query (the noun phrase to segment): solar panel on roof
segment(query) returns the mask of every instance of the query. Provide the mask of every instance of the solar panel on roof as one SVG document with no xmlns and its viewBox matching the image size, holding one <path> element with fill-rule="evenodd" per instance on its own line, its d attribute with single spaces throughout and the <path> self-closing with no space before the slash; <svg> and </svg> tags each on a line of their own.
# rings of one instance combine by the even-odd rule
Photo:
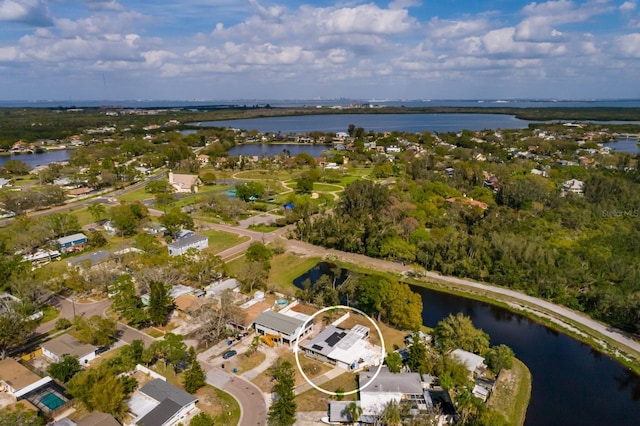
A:
<svg viewBox="0 0 640 426">
<path fill-rule="evenodd" d="M 346 334 L 345 332 L 335 332 L 324 341 L 331 347 L 335 346 Z"/>
<path fill-rule="evenodd" d="M 312 347 L 313 349 L 318 350 L 319 350 L 319 351 L 323 349 L 323 347 L 319 345 L 315 344 Z"/>
</svg>

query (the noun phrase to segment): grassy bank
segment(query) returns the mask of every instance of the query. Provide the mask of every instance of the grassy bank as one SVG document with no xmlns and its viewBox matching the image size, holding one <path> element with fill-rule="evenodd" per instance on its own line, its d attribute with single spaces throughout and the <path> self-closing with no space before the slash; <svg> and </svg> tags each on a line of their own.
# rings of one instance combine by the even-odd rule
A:
<svg viewBox="0 0 640 426">
<path fill-rule="evenodd" d="M 527 408 L 529 404 L 531 393 L 532 377 L 530 372 L 524 363 L 515 358 L 513 366 L 510 370 L 503 370 L 497 380 L 496 389 L 488 401 L 488 405 L 497 411 L 505 417 L 510 425 L 517 426 L 522 426 L 525 420 Z"/>
</svg>

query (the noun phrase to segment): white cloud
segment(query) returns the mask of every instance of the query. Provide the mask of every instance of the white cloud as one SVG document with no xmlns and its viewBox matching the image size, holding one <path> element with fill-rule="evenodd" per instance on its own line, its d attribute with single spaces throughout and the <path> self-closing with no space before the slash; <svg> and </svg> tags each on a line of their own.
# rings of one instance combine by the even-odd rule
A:
<svg viewBox="0 0 640 426">
<path fill-rule="evenodd" d="M 616 49 L 619 54 L 623 57 L 628 58 L 635 58 L 640 59 L 640 33 L 633 33 L 618 37 L 616 40 Z"/>
<path fill-rule="evenodd" d="M 52 24 L 52 20 L 48 6 L 45 0 L 2 0 L 0 3 L 0 21 L 17 22 L 35 26 L 48 26 Z"/>
<path fill-rule="evenodd" d="M 442 39 L 463 38 L 472 35 L 476 35 L 485 31 L 490 28 L 490 24 L 486 19 L 462 20 L 441 20 L 435 16 L 427 25 L 426 28 L 427 36 Z"/>
<path fill-rule="evenodd" d="M 627 14 L 632 13 L 636 8 L 636 3 L 631 1 L 626 1 L 620 5 L 619 8 L 620 11 Z"/>
<path fill-rule="evenodd" d="M 125 9 L 124 6 L 115 0 L 82 0 L 83 4 L 84 2 L 90 10 L 105 11 L 121 11 Z"/>
<path fill-rule="evenodd" d="M 389 3 L 389 9 L 395 10 L 398 9 L 404 9 L 412 7 L 417 7 L 421 5 L 423 3 L 419 0 L 394 0 Z"/>
</svg>

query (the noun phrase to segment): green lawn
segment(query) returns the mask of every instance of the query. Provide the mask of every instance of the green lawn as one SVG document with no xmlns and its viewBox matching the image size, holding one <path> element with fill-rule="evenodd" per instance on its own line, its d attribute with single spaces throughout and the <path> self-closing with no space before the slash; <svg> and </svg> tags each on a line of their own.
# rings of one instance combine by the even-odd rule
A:
<svg viewBox="0 0 640 426">
<path fill-rule="evenodd" d="M 75 210 L 71 210 L 71 213 L 75 215 L 78 219 L 79 224 L 80 226 L 84 226 L 95 222 L 95 221 L 87 209 L 88 208 L 80 208 L 82 209 Z"/>
<path fill-rule="evenodd" d="M 271 268 L 269 276 L 269 282 L 277 285 L 282 290 L 291 290 L 295 291 L 295 287 L 293 284 L 293 280 L 306 272 L 317 264 L 321 260 L 318 258 L 309 258 L 298 256 L 290 253 L 286 253 L 274 257 L 271 261 Z"/>
<path fill-rule="evenodd" d="M 313 190 L 316 191 L 333 192 L 337 191 L 341 191 L 344 189 L 342 186 L 338 185 L 323 183 L 314 183 L 313 186 Z"/>
<path fill-rule="evenodd" d="M 141 201 L 147 199 L 153 198 L 153 194 L 146 192 L 144 188 L 141 188 L 118 197 L 120 201 L 131 202 Z"/>
<path fill-rule="evenodd" d="M 326 410 L 329 402 L 333 400 L 337 400 L 337 396 L 330 396 L 315 389 L 311 389 L 296 397 L 299 411 L 322 411 Z M 357 382 L 356 375 L 350 372 L 346 372 L 341 375 L 318 386 L 326 390 L 335 392 L 341 389 L 345 392 L 351 391 L 357 388 Z M 357 399 L 355 394 L 343 396 L 343 401 L 352 401 Z"/>
<path fill-rule="evenodd" d="M 40 320 L 40 324 L 48 322 L 56 318 L 59 314 L 59 312 L 55 307 L 47 305 L 42 310 L 43 314 L 43 318 Z"/>
<path fill-rule="evenodd" d="M 235 246 L 250 239 L 249 237 L 239 236 L 238 235 L 216 230 L 208 230 L 204 231 L 199 231 L 199 233 L 208 237 L 209 241 L 209 250 L 218 253 L 227 249 Z"/>
</svg>

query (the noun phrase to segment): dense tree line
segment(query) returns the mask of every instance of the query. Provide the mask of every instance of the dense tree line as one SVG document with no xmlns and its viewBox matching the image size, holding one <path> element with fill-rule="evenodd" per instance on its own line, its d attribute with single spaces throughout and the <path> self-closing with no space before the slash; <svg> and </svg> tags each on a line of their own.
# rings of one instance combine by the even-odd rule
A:
<svg viewBox="0 0 640 426">
<path fill-rule="evenodd" d="M 552 179 L 531 175 L 517 164 L 487 165 L 499 176 L 500 185 L 496 193 L 482 187 L 482 174 L 475 163 L 456 163 L 456 172 L 451 178 L 422 164 L 420 173 L 414 173 L 415 179 L 405 173 L 394 187 L 384 186 L 366 180 L 356 181 L 347 186 L 337 207 L 330 214 L 302 217 L 295 232 L 300 239 L 327 247 L 405 262 L 415 262 L 429 270 L 435 270 L 447 275 L 467 277 L 521 290 L 586 312 L 615 326 L 634 332 L 640 332 L 640 271 L 637 260 L 640 253 L 640 185 L 633 180 L 634 173 L 595 169 L 551 169 Z M 560 193 L 560 183 L 573 175 L 584 179 L 584 196 Z M 487 203 L 487 209 L 465 202 L 465 195 Z"/>
</svg>

